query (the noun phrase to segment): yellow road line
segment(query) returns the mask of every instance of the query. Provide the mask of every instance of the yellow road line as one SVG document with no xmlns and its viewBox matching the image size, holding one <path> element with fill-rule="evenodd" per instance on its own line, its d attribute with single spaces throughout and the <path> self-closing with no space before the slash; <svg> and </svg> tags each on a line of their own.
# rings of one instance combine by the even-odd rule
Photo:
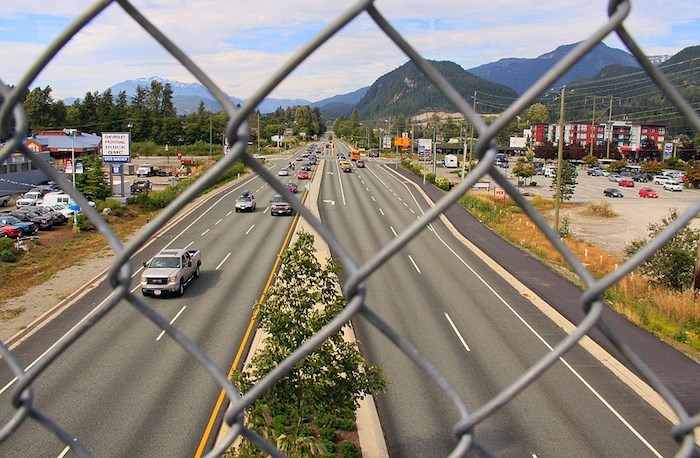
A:
<svg viewBox="0 0 700 458">
<path fill-rule="evenodd" d="M 222 389 L 220 393 L 195 454 L 195 458 L 199 458 L 203 455 L 205 446 L 209 439 L 213 429 L 215 421 L 218 416 L 226 395 L 225 389 Z M 291 238 L 299 218 L 299 213 L 297 212 L 279 251 L 274 264 L 258 302 L 262 302 L 274 278 L 283 252 L 286 248 Z M 239 363 L 252 332 L 256 317 L 254 313 L 250 321 L 228 374 L 228 379 L 231 380 L 234 371 Z M 305 190 L 301 200 L 303 204 L 308 194 L 308 190 Z"/>
</svg>

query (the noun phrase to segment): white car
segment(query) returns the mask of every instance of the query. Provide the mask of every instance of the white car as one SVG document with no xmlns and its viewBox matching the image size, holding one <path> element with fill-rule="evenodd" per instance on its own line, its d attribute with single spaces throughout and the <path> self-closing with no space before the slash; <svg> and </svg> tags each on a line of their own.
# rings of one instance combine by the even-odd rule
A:
<svg viewBox="0 0 700 458">
<path fill-rule="evenodd" d="M 671 178 L 671 177 L 664 175 L 658 175 L 653 177 L 653 183 L 656 184 L 662 184 L 662 185 L 669 181 L 676 181 Z"/>
<path fill-rule="evenodd" d="M 278 172 L 278 176 L 288 176 L 289 174 L 289 172 L 287 168 L 281 168 Z"/>
<path fill-rule="evenodd" d="M 671 191 L 679 192 L 682 191 L 682 187 L 680 183 L 677 181 L 673 180 L 669 180 L 664 183 L 663 184 L 663 189 Z"/>
</svg>

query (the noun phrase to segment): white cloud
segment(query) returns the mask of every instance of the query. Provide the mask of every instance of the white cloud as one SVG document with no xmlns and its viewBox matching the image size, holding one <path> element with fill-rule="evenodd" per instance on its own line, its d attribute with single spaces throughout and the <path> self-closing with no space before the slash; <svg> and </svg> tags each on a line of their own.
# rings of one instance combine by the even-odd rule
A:
<svg viewBox="0 0 700 458">
<path fill-rule="evenodd" d="M 295 40 L 298 35 L 307 40 L 355 3 L 350 0 L 319 2 L 315 0 L 246 0 L 242 1 L 218 0 L 135 0 L 133 5 L 189 56 L 225 91 L 237 97 L 248 98 L 304 44 Z M 558 46 L 583 40 L 607 20 L 607 2 L 603 0 L 583 4 L 573 0 L 563 0 L 546 2 L 506 0 L 468 2 L 456 1 L 376 0 L 375 6 L 421 54 L 428 59 L 452 60 L 466 69 L 507 57 L 535 57 Z M 112 4 L 69 43 L 41 73 L 31 87 L 51 85 L 55 97 L 81 96 L 86 92 L 100 91 L 123 80 L 156 75 L 186 82 L 194 81 L 193 77 L 125 13 L 118 4 Z M 274 90 L 273 97 L 302 98 L 314 101 L 369 85 L 383 74 L 406 62 L 407 58 L 377 27 L 365 12 L 326 43 Z M 673 54 L 686 46 L 700 44 L 700 1 L 673 2 L 673 7 L 659 0 L 632 0 L 632 12 L 624 25 L 648 54 Z M 54 2 L 39 0 L 30 2 L 12 2 L 4 7 L 2 20 L 16 22 L 21 26 L 34 28 L 49 10 L 53 22 L 64 20 L 66 26 L 93 3 L 85 0 Z M 5 64 L 0 76 L 6 83 L 15 84 L 50 43 L 22 43 L 12 38 L 0 43 L 0 58 Z M 615 37 L 605 39 L 610 46 L 623 47 Z"/>
</svg>

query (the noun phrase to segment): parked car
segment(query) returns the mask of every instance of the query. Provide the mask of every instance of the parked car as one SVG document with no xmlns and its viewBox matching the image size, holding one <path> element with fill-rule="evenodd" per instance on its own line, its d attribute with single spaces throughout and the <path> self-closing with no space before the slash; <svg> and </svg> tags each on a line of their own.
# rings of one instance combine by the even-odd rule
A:
<svg viewBox="0 0 700 458">
<path fill-rule="evenodd" d="M 9 201 L 10 197 L 9 195 L 4 195 L 6 196 L 0 196 L 0 207 L 4 207 L 9 205 Z"/>
<path fill-rule="evenodd" d="M 619 182 L 622 178 L 623 180 L 622 176 L 617 173 L 612 173 L 608 175 L 608 180 L 612 182 Z"/>
<path fill-rule="evenodd" d="M 280 215 L 284 215 L 291 216 L 293 212 L 293 207 L 283 196 L 278 194 L 271 200 L 270 208 L 270 212 L 272 216 Z"/>
<path fill-rule="evenodd" d="M 590 176 L 601 176 L 603 171 L 599 168 L 597 168 L 593 167 L 595 168 L 590 168 L 587 170 L 587 174 Z"/>
<path fill-rule="evenodd" d="M 302 180 L 302 179 L 304 180 L 309 179 L 309 174 L 307 171 L 303 170 L 297 174 L 297 179 Z"/>
<path fill-rule="evenodd" d="M 653 198 L 658 198 L 658 194 L 653 188 L 645 187 L 646 188 L 641 188 L 639 191 L 639 195 L 640 197 Z"/>
<path fill-rule="evenodd" d="M 55 210 L 47 206 L 40 205 L 38 206 L 32 207 L 32 211 L 40 214 L 45 215 L 51 218 L 54 226 L 61 226 L 67 224 L 68 216 L 61 212 Z"/>
<path fill-rule="evenodd" d="M 662 185 L 668 181 L 674 181 L 670 176 L 662 175 L 657 175 L 653 177 L 653 183 L 658 185 Z"/>
<path fill-rule="evenodd" d="M 131 195 L 136 195 L 142 193 L 149 193 L 152 189 L 152 184 L 150 180 L 145 179 L 143 180 L 136 180 L 131 184 L 130 189 Z"/>
<path fill-rule="evenodd" d="M 0 225 L 9 225 L 18 227 L 22 233 L 22 236 L 29 236 L 33 235 L 37 232 L 38 228 L 36 224 L 32 222 L 23 222 L 14 216 L 4 213 L 0 215 Z"/>
<path fill-rule="evenodd" d="M 242 195 L 238 197 L 235 203 L 235 212 L 239 212 L 246 211 L 251 212 L 255 211 L 256 207 L 256 201 L 254 195 L 249 191 L 244 191 Z"/>
<path fill-rule="evenodd" d="M 30 191 L 23 194 L 21 198 L 17 199 L 15 204 L 17 208 L 28 206 L 32 206 L 37 205 L 41 203 L 44 195 L 39 191 Z"/>
<path fill-rule="evenodd" d="M 54 225 L 53 221 L 50 217 L 18 209 L 8 213 L 23 222 L 32 222 L 38 226 L 39 230 L 50 230 Z"/>
<path fill-rule="evenodd" d="M 288 182 L 286 185 L 287 189 L 291 192 L 293 193 L 297 193 L 298 191 L 298 187 L 296 183 L 292 182 Z"/>
<path fill-rule="evenodd" d="M 635 187 L 635 182 L 629 179 L 622 179 L 618 181 L 618 185 L 622 187 Z"/>
<path fill-rule="evenodd" d="M 21 236 L 22 232 L 19 227 L 11 225 L 4 225 L 0 226 L 0 234 L 4 235 L 6 237 L 15 239 Z"/>
<path fill-rule="evenodd" d="M 671 191 L 678 192 L 682 191 L 682 187 L 680 183 L 680 182 L 673 180 L 669 180 L 662 184 L 663 188 L 663 189 Z"/>
<path fill-rule="evenodd" d="M 646 174 L 637 174 L 632 177 L 633 181 L 638 182 L 646 182 L 650 181 L 650 177 Z"/>
<path fill-rule="evenodd" d="M 619 189 L 615 188 L 605 188 L 603 192 L 604 196 L 609 197 L 624 197 L 622 192 Z"/>
</svg>

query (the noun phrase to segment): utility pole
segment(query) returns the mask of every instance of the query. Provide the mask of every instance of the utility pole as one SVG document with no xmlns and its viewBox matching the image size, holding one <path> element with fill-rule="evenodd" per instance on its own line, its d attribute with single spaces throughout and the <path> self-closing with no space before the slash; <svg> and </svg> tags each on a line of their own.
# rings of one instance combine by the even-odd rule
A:
<svg viewBox="0 0 700 458">
<path fill-rule="evenodd" d="M 559 233 L 559 214 L 561 197 L 561 188 L 562 168 L 563 158 L 564 118 L 565 96 L 565 84 L 561 91 L 561 97 L 560 114 L 559 127 L 560 133 L 558 141 L 558 149 L 557 170 L 555 196 L 555 219 L 554 228 L 558 235 Z"/>
<path fill-rule="evenodd" d="M 592 157 L 593 153 L 594 145 L 596 143 L 597 135 L 597 131 L 595 127 L 595 113 L 596 101 L 596 97 L 594 94 L 593 99 L 593 105 L 592 116 L 591 129 L 590 144 L 590 154 Z"/>
<path fill-rule="evenodd" d="M 607 141 L 607 145 L 606 158 L 609 159 L 610 157 L 610 153 L 611 141 L 613 133 L 612 118 L 612 108 L 613 96 L 610 96 L 609 115 L 608 125 L 610 130 Z"/>
<path fill-rule="evenodd" d="M 474 140 L 473 136 L 474 134 L 474 127 L 473 123 L 470 123 L 470 137 L 469 160 L 469 172 L 471 172 L 471 164 L 474 153 Z M 473 98 L 472 96 L 473 102 L 472 106 L 476 114 L 478 114 L 477 107 L 477 103 L 476 99 L 477 91 L 474 91 Z"/>
</svg>

